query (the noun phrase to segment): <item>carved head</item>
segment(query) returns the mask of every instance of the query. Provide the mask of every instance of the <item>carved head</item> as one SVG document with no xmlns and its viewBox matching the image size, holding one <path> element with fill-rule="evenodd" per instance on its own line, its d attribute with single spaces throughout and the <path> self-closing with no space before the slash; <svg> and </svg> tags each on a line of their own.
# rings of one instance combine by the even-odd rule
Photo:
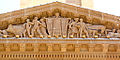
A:
<svg viewBox="0 0 120 60">
<path fill-rule="evenodd" d="M 13 28 L 12 24 L 10 24 L 6 30 L 7 32 L 11 32 L 14 31 Z"/>
<path fill-rule="evenodd" d="M 35 17 L 34 20 L 38 20 L 38 17 Z"/>
<path fill-rule="evenodd" d="M 83 19 L 80 19 L 80 22 L 83 22 Z"/>
<path fill-rule="evenodd" d="M 47 20 L 43 19 L 40 19 L 41 22 L 45 22 Z"/>
<path fill-rule="evenodd" d="M 59 13 L 55 13 L 55 16 L 58 17 L 59 17 Z"/>
<path fill-rule="evenodd" d="M 25 21 L 30 22 L 30 19 L 28 19 Z"/>
<path fill-rule="evenodd" d="M 79 18 L 74 18 L 75 22 L 78 22 Z"/>
</svg>

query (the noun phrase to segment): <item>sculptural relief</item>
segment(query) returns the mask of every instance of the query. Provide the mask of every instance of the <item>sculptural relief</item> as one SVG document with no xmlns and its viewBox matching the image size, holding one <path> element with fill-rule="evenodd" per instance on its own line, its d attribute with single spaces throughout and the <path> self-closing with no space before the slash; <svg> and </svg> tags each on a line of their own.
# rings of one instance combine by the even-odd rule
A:
<svg viewBox="0 0 120 60">
<path fill-rule="evenodd" d="M 83 19 L 80 19 L 80 22 L 78 24 L 80 25 L 79 29 L 80 35 L 81 38 L 82 36 L 82 32 L 85 32 L 86 36 L 89 37 L 88 33 L 87 29 L 88 31 L 88 28 L 84 22 L 83 23 Z"/>
<path fill-rule="evenodd" d="M 53 36 L 53 19 L 51 18 L 46 18 L 46 22 L 47 28 L 49 35 Z"/>
<path fill-rule="evenodd" d="M 61 18 L 61 35 L 68 36 L 68 26 L 71 19 L 72 18 Z"/>
<path fill-rule="evenodd" d="M 70 24 L 69 25 L 69 33 L 75 36 L 76 37 L 80 36 L 79 35 L 78 33 L 79 31 L 77 27 L 79 27 L 77 25 L 78 19 L 73 19 L 76 21 L 74 21 Z"/>
<path fill-rule="evenodd" d="M 24 24 L 25 28 L 24 35 L 25 38 L 26 36 L 25 32 L 26 33 L 27 33 L 29 37 L 31 34 L 31 30 L 30 32 L 32 25 L 32 24 L 29 19 L 25 20 L 28 22 Z"/>
<path fill-rule="evenodd" d="M 40 26 L 40 30 L 41 34 L 45 36 L 46 37 L 48 35 L 46 31 L 47 29 L 47 28 L 45 21 L 47 20 L 43 19 L 40 19 L 40 24 L 41 22 Z"/>
<path fill-rule="evenodd" d="M 35 17 L 32 22 L 33 24 L 32 31 L 31 32 L 32 36 L 35 36 L 35 32 L 36 32 L 40 35 L 42 35 L 40 31 L 39 26 L 41 23 L 39 22 L 37 17 Z"/>
<path fill-rule="evenodd" d="M 61 35 L 61 19 L 56 17 L 56 18 L 53 19 L 53 36 L 57 36 Z"/>
<path fill-rule="evenodd" d="M 34 17 L 33 14 L 31 19 L 29 16 L 29 20 L 27 15 L 25 18 L 25 19 L 23 17 L 21 18 L 25 20 L 26 20 L 26 23 L 21 24 L 17 25 L 15 25 L 9 24 L 8 28 L 4 30 L 0 30 L 0 37 L 2 38 L 3 35 L 5 35 L 9 37 L 16 37 L 14 36 L 23 37 L 39 37 L 41 38 L 50 36 L 48 37 L 50 38 L 55 37 L 59 38 L 58 37 L 68 38 L 66 37 L 70 38 L 70 36 L 74 38 L 90 38 L 88 37 L 92 38 L 96 36 L 101 37 L 99 38 L 103 37 L 107 37 L 107 36 L 116 38 L 120 37 L 120 30 L 118 29 L 108 29 L 106 26 L 102 25 L 91 25 L 93 24 L 83 22 L 83 18 L 79 17 L 79 18 L 68 17 L 70 18 L 67 17 L 67 18 L 64 16 L 60 16 L 61 14 L 57 12 L 57 14 L 55 11 L 54 15 L 55 13 L 55 16 L 52 16 L 52 15 L 48 17 L 47 16 L 45 17 Z M 53 12 L 48 12 L 51 13 Z M 85 17 L 84 20 L 85 22 Z"/>
<path fill-rule="evenodd" d="M 23 25 L 12 25 L 10 24 L 6 30 L 7 32 L 12 33 L 15 35 L 19 35 L 20 37 L 24 37 L 23 36 L 25 29 Z"/>
</svg>

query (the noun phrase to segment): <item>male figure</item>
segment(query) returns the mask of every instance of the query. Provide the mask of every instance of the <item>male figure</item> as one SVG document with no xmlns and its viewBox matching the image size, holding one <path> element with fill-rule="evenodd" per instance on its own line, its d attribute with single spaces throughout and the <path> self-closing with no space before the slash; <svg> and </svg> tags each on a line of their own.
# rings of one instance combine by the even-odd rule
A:
<svg viewBox="0 0 120 60">
<path fill-rule="evenodd" d="M 62 35 L 61 34 L 61 19 L 59 17 L 59 13 L 57 13 L 56 12 L 55 17 L 51 18 L 46 18 L 47 27 L 49 35 L 54 36 Z"/>
<path fill-rule="evenodd" d="M 61 30 L 62 35 L 67 36 L 68 30 L 69 20 L 70 22 L 71 18 L 61 18 L 61 28 L 62 32 Z"/>
<path fill-rule="evenodd" d="M 27 33 L 29 37 L 31 35 L 30 32 L 31 27 L 33 23 L 31 23 L 29 19 L 25 20 L 28 22 L 24 24 L 25 28 L 24 35 L 25 38 L 26 36 L 25 32 L 26 33 Z"/>
<path fill-rule="evenodd" d="M 80 24 L 79 33 L 80 31 L 80 36 L 81 38 L 83 33 L 81 32 L 85 32 L 87 37 L 89 37 L 87 30 L 87 27 L 83 21 L 83 19 L 80 19 L 80 22 L 77 24 Z"/>
<path fill-rule="evenodd" d="M 46 21 L 47 28 L 49 35 L 53 36 L 53 18 L 46 18 L 45 17 Z"/>
<path fill-rule="evenodd" d="M 56 12 L 55 17 L 53 20 L 53 36 L 61 36 L 61 18 L 59 18 L 59 13 L 57 13 Z"/>
<path fill-rule="evenodd" d="M 39 22 L 37 17 L 35 17 L 32 22 L 34 24 L 32 30 L 32 36 L 36 35 L 35 34 L 35 31 L 37 31 L 40 36 L 41 34 L 39 29 L 39 25 L 42 23 Z"/>
<path fill-rule="evenodd" d="M 78 35 L 78 31 L 79 33 L 77 24 L 79 19 L 80 18 L 74 18 L 75 22 L 74 20 L 69 26 L 70 30 L 69 28 L 69 33 L 73 35 L 75 37 L 76 37 L 80 36 Z M 75 35 L 76 35 L 77 36 L 75 36 Z"/>
<path fill-rule="evenodd" d="M 46 29 L 47 27 L 46 26 L 45 19 L 40 19 L 40 24 L 41 22 L 40 29 L 41 33 L 46 37 L 48 34 L 46 33 Z"/>
</svg>

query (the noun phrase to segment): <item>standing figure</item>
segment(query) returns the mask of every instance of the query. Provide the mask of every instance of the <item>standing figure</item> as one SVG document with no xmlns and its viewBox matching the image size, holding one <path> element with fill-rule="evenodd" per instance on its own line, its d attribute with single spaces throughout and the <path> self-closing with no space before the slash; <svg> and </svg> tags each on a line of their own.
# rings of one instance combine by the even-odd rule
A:
<svg viewBox="0 0 120 60">
<path fill-rule="evenodd" d="M 41 22 L 40 26 L 40 30 L 43 36 L 44 35 L 46 37 L 48 35 L 46 31 L 47 27 L 46 26 L 45 19 L 40 19 L 40 24 Z"/>
<path fill-rule="evenodd" d="M 49 35 L 53 36 L 57 36 L 61 35 L 61 18 L 59 18 L 59 13 L 57 13 L 56 12 L 55 17 L 50 18 L 46 18 L 46 22 Z"/>
<path fill-rule="evenodd" d="M 62 32 L 61 30 L 62 34 L 62 35 L 67 36 L 68 34 L 67 35 L 68 31 L 69 20 L 71 20 L 71 18 L 61 18 L 61 26 Z"/>
<path fill-rule="evenodd" d="M 39 22 L 37 17 L 35 17 L 32 22 L 34 24 L 31 32 L 33 37 L 35 35 L 35 31 L 38 32 L 39 35 L 41 35 L 40 31 L 39 26 L 41 23 Z"/>
<path fill-rule="evenodd" d="M 25 20 L 28 22 L 24 24 L 25 30 L 24 32 L 24 37 L 26 37 L 26 34 L 25 33 L 27 33 L 29 37 L 31 34 L 30 30 L 32 25 L 32 24 L 29 19 Z"/>
<path fill-rule="evenodd" d="M 81 38 L 84 31 L 86 35 L 88 37 L 89 37 L 86 24 L 83 22 L 83 19 L 80 19 L 80 22 L 78 23 L 80 26 L 79 30 L 80 34 L 80 36 Z"/>
<path fill-rule="evenodd" d="M 47 27 L 46 25 L 48 33 L 48 34 L 52 36 L 53 36 L 53 28 L 52 30 L 53 26 L 53 18 L 44 18 L 46 19 L 46 23 Z"/>
<path fill-rule="evenodd" d="M 78 29 L 78 25 L 77 27 L 78 19 L 80 18 L 74 18 L 75 22 L 74 20 L 70 25 L 69 23 L 69 34 L 71 34 L 75 37 L 77 38 L 79 36 L 78 31 L 79 33 Z"/>
<path fill-rule="evenodd" d="M 53 36 L 61 36 L 61 18 L 59 18 L 59 13 L 57 13 L 56 12 L 55 17 L 53 20 Z"/>
</svg>

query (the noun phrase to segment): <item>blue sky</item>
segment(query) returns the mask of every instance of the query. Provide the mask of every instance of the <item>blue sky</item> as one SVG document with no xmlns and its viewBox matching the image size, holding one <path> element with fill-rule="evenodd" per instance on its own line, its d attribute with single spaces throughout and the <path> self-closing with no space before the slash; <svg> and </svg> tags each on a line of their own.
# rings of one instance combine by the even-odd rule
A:
<svg viewBox="0 0 120 60">
<path fill-rule="evenodd" d="M 94 0 L 94 10 L 95 10 L 107 13 L 115 15 L 120 16 L 120 6 L 119 8 L 120 4 L 120 0 Z M 0 14 L 3 13 L 4 13 L 16 10 L 20 9 L 20 5 L 19 7 L 20 3 L 20 0 L 0 0 Z"/>
</svg>

